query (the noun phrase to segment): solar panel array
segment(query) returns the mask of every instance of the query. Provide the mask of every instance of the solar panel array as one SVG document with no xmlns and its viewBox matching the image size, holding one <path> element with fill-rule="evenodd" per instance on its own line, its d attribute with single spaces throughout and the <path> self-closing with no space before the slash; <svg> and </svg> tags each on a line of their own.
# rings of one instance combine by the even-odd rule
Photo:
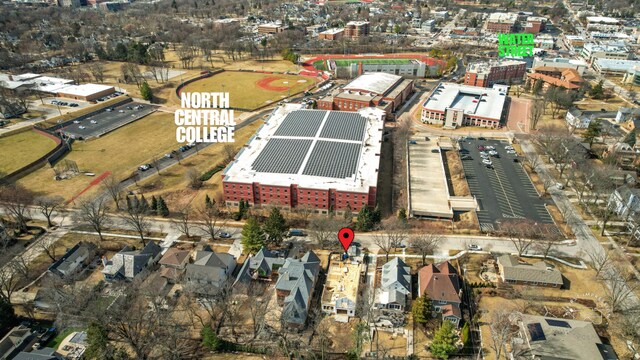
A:
<svg viewBox="0 0 640 360">
<path fill-rule="evenodd" d="M 319 129 L 326 114 L 326 111 L 297 110 L 288 114 L 273 135 L 278 136 L 307 137 L 314 137 Z"/>
<path fill-rule="evenodd" d="M 320 134 L 320 137 L 325 138 L 358 141 L 362 141 L 367 120 L 358 114 L 357 113 L 331 112 L 329 115 Z"/>
<path fill-rule="evenodd" d="M 259 172 L 272 173 L 297 173 L 311 145 L 312 140 L 304 139 L 289 139 L 275 138 L 270 140 L 252 164 L 252 169 Z"/>
<path fill-rule="evenodd" d="M 530 336 L 531 340 L 529 341 L 533 342 L 537 341 L 546 340 L 546 337 L 540 323 L 529 323 L 531 324 L 527 324 L 527 326 Z"/>
<path fill-rule="evenodd" d="M 354 143 L 348 143 L 328 141 L 318 141 L 312 151 L 309 159 L 303 172 L 304 175 L 308 175 L 337 178 L 346 178 L 354 175 L 357 169 L 358 162 L 361 145 Z"/>
<path fill-rule="evenodd" d="M 566 321 L 562 320 L 549 319 L 545 319 L 548 324 L 548 325 L 556 327 L 571 328 L 570 324 Z"/>
</svg>

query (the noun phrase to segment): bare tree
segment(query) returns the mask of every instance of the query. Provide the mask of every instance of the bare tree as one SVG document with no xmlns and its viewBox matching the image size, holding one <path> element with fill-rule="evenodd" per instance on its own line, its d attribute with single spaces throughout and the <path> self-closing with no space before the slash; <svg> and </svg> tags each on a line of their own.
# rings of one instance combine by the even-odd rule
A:
<svg viewBox="0 0 640 360">
<path fill-rule="evenodd" d="M 104 67 L 102 63 L 100 62 L 94 62 L 88 66 L 88 69 L 91 74 L 94 78 L 96 82 L 103 83 L 105 78 L 104 73 Z"/>
<path fill-rule="evenodd" d="M 545 259 L 549 256 L 553 249 L 560 245 L 563 240 L 563 237 L 559 230 L 553 225 L 545 225 L 540 225 L 540 230 L 541 232 L 539 238 L 541 238 L 535 242 L 534 248 L 540 252 L 541 252 Z"/>
<path fill-rule="evenodd" d="M 119 204 L 122 198 L 122 194 L 124 187 L 121 182 L 116 179 L 112 174 L 101 181 L 102 187 L 111 198 L 115 204 L 117 212 L 121 210 Z"/>
<path fill-rule="evenodd" d="M 236 154 L 236 151 L 233 145 L 229 144 L 225 144 L 224 148 L 223 146 L 223 151 L 225 155 L 225 161 L 228 161 L 226 162 L 233 160 Z"/>
<path fill-rule="evenodd" d="M 0 268 L 0 297 L 1 297 L 8 302 L 11 303 L 11 297 L 28 278 L 28 269 L 22 255 L 18 255 L 4 266 L 5 267 Z"/>
<path fill-rule="evenodd" d="M 108 207 L 104 198 L 102 197 L 98 197 L 94 199 L 81 201 L 79 206 L 79 210 L 76 214 L 77 221 L 89 226 L 98 233 L 100 240 L 104 240 L 102 233 L 105 228 L 111 224 L 111 220 L 108 214 L 109 207 Z"/>
<path fill-rule="evenodd" d="M 34 202 L 37 207 L 38 211 L 46 218 L 48 227 L 51 228 L 53 224 L 51 219 L 54 212 L 60 207 L 64 204 L 64 199 L 60 196 L 41 196 L 34 199 Z"/>
<path fill-rule="evenodd" d="M 193 189 L 198 189 L 202 187 L 203 183 L 203 182 L 200 178 L 200 173 L 194 168 L 190 168 L 186 173 L 185 175 L 188 181 L 189 186 Z"/>
<path fill-rule="evenodd" d="M 616 269 L 609 272 L 605 278 L 606 287 L 604 287 L 606 292 L 606 297 L 612 312 L 620 312 L 624 310 L 628 307 L 628 303 L 631 298 L 635 296 L 635 291 L 638 287 L 636 279 L 634 278 L 632 274 L 625 274 L 625 270 L 619 267 Z"/>
<path fill-rule="evenodd" d="M 592 266 L 596 272 L 596 278 L 600 278 L 603 271 L 611 265 L 613 260 L 611 251 L 609 251 L 595 247 L 594 247 L 587 251 L 587 256 L 589 257 Z"/>
<path fill-rule="evenodd" d="M 425 232 L 420 234 L 411 236 L 409 242 L 410 246 L 417 251 L 422 257 L 422 265 L 424 266 L 426 263 L 426 256 L 433 253 L 434 249 L 445 239 L 442 235 L 431 232 Z"/>
<path fill-rule="evenodd" d="M 11 184 L 0 187 L 0 207 L 8 217 L 10 221 L 14 224 L 19 233 L 23 233 L 28 231 L 27 223 L 30 215 L 29 206 L 33 200 L 32 194 L 28 190 L 21 186 L 14 184 Z"/>
<path fill-rule="evenodd" d="M 131 229 L 137 232 L 139 236 L 143 246 L 146 246 L 145 236 L 149 231 L 151 224 L 148 214 L 148 210 L 143 207 L 139 206 L 131 206 L 121 218 L 131 227 Z"/>
<path fill-rule="evenodd" d="M 525 157 L 528 165 L 533 173 L 536 173 L 539 165 L 541 164 L 540 158 L 537 154 L 533 153 L 528 153 L 524 155 L 526 156 Z"/>
<path fill-rule="evenodd" d="M 342 226 L 342 224 L 335 218 L 318 217 L 310 220 L 309 227 L 311 231 L 310 236 L 317 242 L 319 246 L 323 249 L 329 248 L 332 244 L 336 243 L 337 237 L 337 233 Z"/>
<path fill-rule="evenodd" d="M 172 223 L 178 230 L 181 233 L 187 238 L 191 238 L 190 230 L 192 229 L 193 225 L 193 220 L 191 208 L 187 206 L 178 211 L 178 218 L 172 221 Z"/>
<path fill-rule="evenodd" d="M 160 162 L 158 158 L 157 157 L 153 157 L 152 160 L 152 164 L 154 168 L 155 168 L 158 175 L 160 175 Z"/>
<path fill-rule="evenodd" d="M 506 346 L 512 337 L 516 332 L 511 322 L 510 317 L 513 312 L 505 309 L 497 309 L 492 312 L 489 328 L 491 340 L 490 347 L 494 351 L 496 359 L 500 359 Z"/>
<path fill-rule="evenodd" d="M 210 206 L 205 206 L 197 210 L 196 218 L 199 222 L 196 226 L 205 231 L 212 241 L 216 239 L 220 233 L 223 227 L 226 223 L 225 219 L 220 213 L 220 211 L 216 204 Z"/>
<path fill-rule="evenodd" d="M 388 222 L 383 225 L 383 229 L 381 233 L 373 236 L 374 244 L 376 245 L 385 253 L 386 261 L 388 261 L 389 255 L 392 250 L 400 246 L 404 240 L 406 240 L 408 236 L 406 226 L 399 221 L 395 220 Z"/>
<path fill-rule="evenodd" d="M 541 119 L 544 114 L 544 108 L 545 110 L 544 103 L 540 100 L 534 100 L 530 110 L 529 119 L 530 121 L 530 125 L 531 129 L 535 130 L 536 129 L 540 119 Z"/>
<path fill-rule="evenodd" d="M 533 245 L 534 241 L 532 237 L 534 234 L 533 223 L 528 220 L 505 220 L 500 225 L 499 232 L 508 237 L 513 244 L 517 251 L 519 256 L 521 256 Z"/>
</svg>

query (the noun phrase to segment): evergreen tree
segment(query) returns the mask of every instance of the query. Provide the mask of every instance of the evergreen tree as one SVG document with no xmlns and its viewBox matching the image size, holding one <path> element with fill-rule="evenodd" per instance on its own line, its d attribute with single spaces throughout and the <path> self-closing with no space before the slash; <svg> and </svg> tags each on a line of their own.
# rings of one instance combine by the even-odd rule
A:
<svg viewBox="0 0 640 360">
<path fill-rule="evenodd" d="M 139 211 L 144 212 L 150 211 L 149 210 L 149 204 L 143 194 L 142 193 L 139 203 Z"/>
<path fill-rule="evenodd" d="M 126 196 L 127 210 L 127 211 L 131 211 L 132 209 L 132 202 L 130 197 L 128 196 Z"/>
<path fill-rule="evenodd" d="M 450 355 L 455 353 L 457 349 L 456 345 L 457 337 L 454 332 L 454 326 L 450 321 L 444 320 L 440 328 L 435 332 L 434 336 L 430 349 L 431 354 L 435 357 L 443 359 L 448 359 Z"/>
<path fill-rule="evenodd" d="M 238 210 L 235 215 L 235 220 L 238 221 L 245 217 L 248 207 L 248 203 L 241 199 L 239 202 L 238 206 Z"/>
<path fill-rule="evenodd" d="M 157 214 L 158 208 L 158 201 L 156 197 L 152 195 L 151 206 L 150 210 L 151 212 L 152 213 Z"/>
<path fill-rule="evenodd" d="M 355 226 L 358 231 L 369 231 L 373 229 L 374 222 L 373 221 L 373 215 L 367 206 L 363 206 L 358 214 Z"/>
<path fill-rule="evenodd" d="M 14 310 L 10 302 L 7 301 L 4 297 L 0 297 L 0 330 L 10 328 L 15 322 L 16 318 Z"/>
<path fill-rule="evenodd" d="M 164 199 L 160 196 L 158 200 L 158 212 L 157 210 L 158 215 L 165 217 L 168 217 L 170 213 L 170 212 L 166 203 Z"/>
<path fill-rule="evenodd" d="M 600 80 L 597 85 L 592 88 L 589 93 L 591 97 L 595 99 L 599 99 L 603 98 L 604 94 L 603 80 Z"/>
<path fill-rule="evenodd" d="M 268 241 L 278 246 L 281 244 L 289 229 L 289 227 L 286 222 L 286 220 L 278 208 L 273 208 L 270 213 L 264 224 L 264 231 L 268 237 Z"/>
<path fill-rule="evenodd" d="M 265 242 L 265 235 L 260 225 L 256 219 L 252 217 L 248 219 L 243 227 L 241 234 L 242 236 L 241 241 L 243 246 L 246 253 L 255 253 L 263 247 Z"/>
<path fill-rule="evenodd" d="M 601 121 L 597 119 L 590 122 L 588 127 L 586 131 L 583 135 L 583 140 L 589 143 L 590 146 L 592 146 L 595 139 L 599 136 L 600 136 L 602 130 L 601 125 Z"/>
<path fill-rule="evenodd" d="M 208 194 L 206 194 L 205 199 L 205 208 L 210 209 L 214 204 Z"/>
<path fill-rule="evenodd" d="M 372 213 L 371 214 L 371 218 L 374 226 L 380 223 L 382 219 L 381 211 L 380 210 L 378 205 L 376 205 Z"/>
<path fill-rule="evenodd" d="M 407 221 L 407 215 L 406 210 L 405 208 L 401 208 L 398 212 L 397 218 L 403 223 L 406 223 Z"/>
<path fill-rule="evenodd" d="M 465 323 L 461 330 L 461 334 L 460 336 L 463 343 L 465 347 L 468 346 L 468 343 L 470 339 L 470 333 L 469 322 L 465 322 Z"/>
<path fill-rule="evenodd" d="M 175 11 L 177 12 L 178 10 L 178 6 L 176 0 L 172 0 L 171 6 L 174 10 Z"/>
<path fill-rule="evenodd" d="M 347 204 L 346 208 L 345 206 L 343 217 L 344 215 L 344 219 L 350 223 L 352 222 L 353 215 L 352 210 L 349 204 Z"/>
<path fill-rule="evenodd" d="M 140 90 L 141 96 L 144 100 L 151 101 L 152 101 L 153 97 L 153 93 L 152 90 L 146 81 L 144 81 L 140 86 Z"/>
<path fill-rule="evenodd" d="M 83 355 L 83 358 L 90 359 L 103 359 L 108 355 L 109 343 L 108 332 L 106 328 L 101 324 L 97 322 L 92 321 L 88 326 L 86 331 L 87 335 L 86 342 L 87 340 L 87 346 Z"/>
<path fill-rule="evenodd" d="M 213 329 L 209 326 L 205 326 L 201 331 L 201 335 L 203 340 L 203 346 L 212 351 L 217 351 L 222 348 L 224 344 L 224 340 L 220 339 Z"/>
<path fill-rule="evenodd" d="M 623 141 L 625 143 L 626 143 L 633 148 L 636 143 L 636 137 L 637 137 L 635 128 L 629 132 L 625 137 Z"/>
<path fill-rule="evenodd" d="M 432 305 L 431 300 L 425 295 L 419 297 L 413 302 L 412 307 L 412 311 L 414 323 L 423 324 L 427 323 L 430 318 L 431 320 Z"/>
</svg>

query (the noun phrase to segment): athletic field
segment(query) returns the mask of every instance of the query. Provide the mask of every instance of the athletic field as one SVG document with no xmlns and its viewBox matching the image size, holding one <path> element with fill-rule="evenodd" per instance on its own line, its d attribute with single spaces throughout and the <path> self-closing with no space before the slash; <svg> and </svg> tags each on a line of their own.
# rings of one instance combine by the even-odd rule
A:
<svg viewBox="0 0 640 360">
<path fill-rule="evenodd" d="M 270 103 L 279 101 L 293 94 L 310 88 L 315 82 L 315 78 L 295 75 L 273 74 L 250 72 L 226 71 L 207 78 L 193 82 L 185 86 L 182 90 L 184 92 L 229 92 L 230 102 L 230 106 L 234 108 L 245 109 L 251 110 Z"/>
<path fill-rule="evenodd" d="M 34 131 L 27 131 L 0 138 L 0 173 L 9 174 L 27 165 L 43 156 L 55 148 L 56 144 L 54 140 Z"/>
<path fill-rule="evenodd" d="M 362 59 L 333 59 L 338 67 L 343 67 L 348 66 L 353 63 L 358 63 L 362 62 L 364 64 L 408 64 L 412 61 L 409 59 L 390 59 L 392 58 L 370 59 L 364 58 Z"/>
</svg>

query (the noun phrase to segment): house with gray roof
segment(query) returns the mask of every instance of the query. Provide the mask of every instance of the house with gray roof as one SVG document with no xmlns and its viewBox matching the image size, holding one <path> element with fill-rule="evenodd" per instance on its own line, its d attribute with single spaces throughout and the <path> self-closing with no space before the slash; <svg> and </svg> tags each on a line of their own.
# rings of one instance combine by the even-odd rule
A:
<svg viewBox="0 0 640 360">
<path fill-rule="evenodd" d="M 193 289 L 197 293 L 210 293 L 215 291 L 220 288 L 224 284 L 234 271 L 236 264 L 236 260 L 231 254 L 225 253 L 215 253 L 208 245 L 204 249 L 195 253 L 195 261 L 187 265 L 185 276 L 187 282 Z"/>
<path fill-rule="evenodd" d="M 300 259 L 287 258 L 282 266 L 279 270 L 278 279 L 275 286 L 276 290 L 278 304 L 282 307 L 282 319 L 290 328 L 301 329 L 304 327 L 307 318 L 309 307 L 320 268 L 320 260 L 313 251 L 309 251 Z"/>
<path fill-rule="evenodd" d="M 133 250 L 128 246 L 126 246 L 109 260 L 103 260 L 104 269 L 102 271 L 106 281 L 111 281 L 121 279 L 132 280 L 140 273 L 149 266 L 156 263 L 160 258 L 162 248 L 152 241 L 147 243 L 143 249 L 139 250 Z"/>
<path fill-rule="evenodd" d="M 394 258 L 382 266 L 382 274 L 380 287 L 376 293 L 376 300 L 375 307 L 381 309 L 388 309 L 403 310 L 406 308 L 408 300 L 411 296 L 411 280 L 410 267 L 399 258 Z"/>
<path fill-rule="evenodd" d="M 0 360 L 7 360 L 12 359 L 20 352 L 31 343 L 34 338 L 34 335 L 28 327 L 21 325 L 10 330 L 0 341 Z"/>
<path fill-rule="evenodd" d="M 61 277 L 66 276 L 75 272 L 87 261 L 90 261 L 93 257 L 95 253 L 96 245 L 92 243 L 84 242 L 80 242 L 65 253 L 66 254 L 48 268 L 49 271 Z"/>
<path fill-rule="evenodd" d="M 573 359 L 606 360 L 618 360 L 617 356 L 611 345 L 604 344 L 591 322 L 531 315 L 522 315 L 518 325 L 520 329 L 520 336 L 523 340 L 520 346 L 530 354 L 530 358 L 541 359 Z"/>
<path fill-rule="evenodd" d="M 503 255 L 498 258 L 498 268 L 503 282 L 511 284 L 522 284 L 560 288 L 563 284 L 562 273 L 549 264 L 543 261 L 538 261 L 531 264 L 517 259 L 511 255 Z"/>
<path fill-rule="evenodd" d="M 262 247 L 255 255 L 246 259 L 240 271 L 234 284 L 235 285 L 239 283 L 246 283 L 254 280 L 273 281 L 275 277 L 278 273 L 278 269 L 284 265 L 285 259 L 279 256 L 265 247 Z"/>
<path fill-rule="evenodd" d="M 23 351 L 17 354 L 12 360 L 61 360 L 65 359 L 61 355 L 57 353 L 55 349 L 47 347 L 39 349 L 35 349 L 28 352 Z"/>
<path fill-rule="evenodd" d="M 608 202 L 608 208 L 621 218 L 627 218 L 632 217 L 640 211 L 640 189 L 630 188 L 625 185 L 616 189 L 610 196 Z"/>
</svg>

